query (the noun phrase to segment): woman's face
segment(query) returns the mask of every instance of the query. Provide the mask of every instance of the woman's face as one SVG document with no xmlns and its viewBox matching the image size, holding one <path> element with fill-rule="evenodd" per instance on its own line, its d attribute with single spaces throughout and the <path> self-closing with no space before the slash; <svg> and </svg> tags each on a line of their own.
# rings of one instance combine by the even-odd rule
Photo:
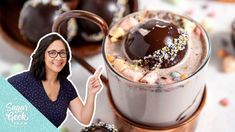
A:
<svg viewBox="0 0 235 132">
<path fill-rule="evenodd" d="M 49 71 L 58 73 L 62 70 L 65 65 L 67 61 L 67 56 L 66 52 L 67 52 L 65 48 L 64 43 L 60 40 L 56 40 L 52 42 L 46 50 L 45 53 L 45 63 L 46 71 Z"/>
</svg>

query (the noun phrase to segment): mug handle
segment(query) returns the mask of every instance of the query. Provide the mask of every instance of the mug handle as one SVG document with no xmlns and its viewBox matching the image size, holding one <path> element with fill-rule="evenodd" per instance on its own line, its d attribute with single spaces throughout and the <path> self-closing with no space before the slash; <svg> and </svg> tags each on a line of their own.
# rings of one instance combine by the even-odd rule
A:
<svg viewBox="0 0 235 132">
<path fill-rule="evenodd" d="M 106 37 L 108 34 L 109 28 L 107 24 L 104 19 L 103 19 L 97 15 L 87 11 L 79 10 L 72 10 L 63 13 L 59 15 L 53 24 L 52 28 L 52 32 L 56 32 L 60 33 L 60 24 L 64 23 L 63 22 L 68 20 L 72 18 L 79 18 L 87 20 L 92 22 L 99 26 L 99 27 Z M 93 75 L 96 70 L 95 68 L 90 65 L 87 61 L 77 55 L 74 55 L 73 58 L 77 61 L 87 70 L 91 73 L 92 73 Z M 105 76 L 101 75 L 101 79 L 106 85 L 108 84 L 108 80 Z"/>
</svg>

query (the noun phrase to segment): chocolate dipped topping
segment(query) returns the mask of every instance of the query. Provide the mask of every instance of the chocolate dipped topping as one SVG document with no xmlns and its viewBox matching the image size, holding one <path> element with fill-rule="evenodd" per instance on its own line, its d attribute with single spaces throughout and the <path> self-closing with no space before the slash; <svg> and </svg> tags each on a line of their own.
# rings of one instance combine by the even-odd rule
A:
<svg viewBox="0 0 235 132">
<path fill-rule="evenodd" d="M 167 22 L 159 20 L 154 19 L 146 22 L 142 24 L 137 27 L 133 28 L 127 36 L 125 43 L 125 50 L 126 54 L 133 62 L 138 64 L 142 66 L 147 66 L 150 70 L 154 70 L 156 68 L 167 68 L 175 65 L 181 61 L 184 57 L 185 54 L 187 50 L 187 46 L 188 36 L 186 32 L 182 29 L 180 29 L 175 25 L 172 23 Z"/>
<path fill-rule="evenodd" d="M 82 129 L 81 132 L 118 132 L 118 130 L 113 127 L 115 126 L 107 124 L 103 122 L 100 122 L 95 124 L 93 123 L 89 126 Z"/>
<path fill-rule="evenodd" d="M 48 1 L 47 3 L 43 3 L 43 1 L 31 0 L 32 1 L 27 1 L 24 5 L 20 13 L 19 22 L 19 26 L 20 32 L 24 39 L 33 44 L 35 47 L 37 43 L 41 37 L 51 32 L 52 26 L 57 16 L 64 12 L 64 11 L 69 10 L 69 8 L 65 6 L 64 2 L 60 1 L 56 2 L 58 3 L 53 3 L 53 1 Z M 67 23 L 62 23 L 60 29 L 61 29 L 61 33 L 66 39 L 68 34 L 67 29 L 68 25 Z"/>
</svg>

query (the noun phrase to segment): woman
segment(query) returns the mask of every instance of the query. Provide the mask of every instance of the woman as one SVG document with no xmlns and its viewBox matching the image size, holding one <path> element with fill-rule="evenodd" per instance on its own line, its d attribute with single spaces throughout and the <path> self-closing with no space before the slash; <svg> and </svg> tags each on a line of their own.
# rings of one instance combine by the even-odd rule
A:
<svg viewBox="0 0 235 132">
<path fill-rule="evenodd" d="M 87 88 L 87 93 L 86 100 L 85 104 L 83 104 L 74 87 L 70 80 L 66 78 L 70 75 L 70 68 L 71 52 L 67 43 L 59 34 L 55 33 L 50 33 L 39 40 L 37 47 L 34 52 L 31 56 L 31 65 L 29 66 L 29 70 L 17 75 L 8 78 L 9 83 L 10 83 L 27 99 L 46 117 L 58 128 L 66 118 L 68 108 L 77 120 L 81 123 L 85 125 L 89 125 L 91 121 L 93 116 L 96 96 L 98 92 L 102 90 L 102 85 L 99 77 L 102 71 L 102 67 L 97 70 L 93 76 L 88 79 Z"/>
</svg>

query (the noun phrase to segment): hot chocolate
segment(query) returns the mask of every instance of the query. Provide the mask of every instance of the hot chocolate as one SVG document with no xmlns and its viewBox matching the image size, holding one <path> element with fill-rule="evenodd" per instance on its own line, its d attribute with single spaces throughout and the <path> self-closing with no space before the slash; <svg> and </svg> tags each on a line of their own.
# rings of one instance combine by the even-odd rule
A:
<svg viewBox="0 0 235 132">
<path fill-rule="evenodd" d="M 176 14 L 164 11 L 141 11 L 127 16 L 115 24 L 111 29 L 107 38 L 106 36 L 104 47 L 104 57 L 107 64 L 109 83 L 111 88 L 110 91 L 115 104 L 122 114 L 128 118 L 138 123 L 150 126 L 162 127 L 179 123 L 191 116 L 197 108 L 200 103 L 205 84 L 204 72 L 204 68 L 208 61 L 210 49 L 208 37 L 202 27 L 192 20 Z"/>
<path fill-rule="evenodd" d="M 201 35 L 197 30 L 201 32 L 199 28 L 193 23 L 188 20 L 172 14 L 170 16 L 170 20 L 165 20 L 164 15 L 170 15 L 163 12 L 157 14 L 153 17 L 149 18 L 148 14 L 155 15 L 148 12 L 144 12 L 147 18 L 141 18 L 145 21 L 138 20 L 139 15 L 127 18 L 129 20 L 124 20 L 119 23 L 119 27 L 114 27 L 111 29 L 110 36 L 106 41 L 107 43 L 105 49 L 107 59 L 115 71 L 125 78 L 132 81 L 142 82 L 141 80 L 150 75 L 147 75 L 155 73 L 158 78 L 154 83 L 173 83 L 177 81 L 183 80 L 195 73 L 195 72 L 201 65 L 205 60 L 207 53 L 208 48 L 204 42 L 206 40 L 202 40 Z M 125 31 L 125 27 L 121 26 L 125 24 L 131 27 Z M 126 21 L 134 21 L 135 25 L 130 23 Z M 137 74 L 139 78 L 135 78 Z M 121 36 L 119 34 L 123 32 Z M 148 82 L 153 82 L 149 80 Z M 120 40 L 113 40 L 118 39 Z"/>
</svg>

